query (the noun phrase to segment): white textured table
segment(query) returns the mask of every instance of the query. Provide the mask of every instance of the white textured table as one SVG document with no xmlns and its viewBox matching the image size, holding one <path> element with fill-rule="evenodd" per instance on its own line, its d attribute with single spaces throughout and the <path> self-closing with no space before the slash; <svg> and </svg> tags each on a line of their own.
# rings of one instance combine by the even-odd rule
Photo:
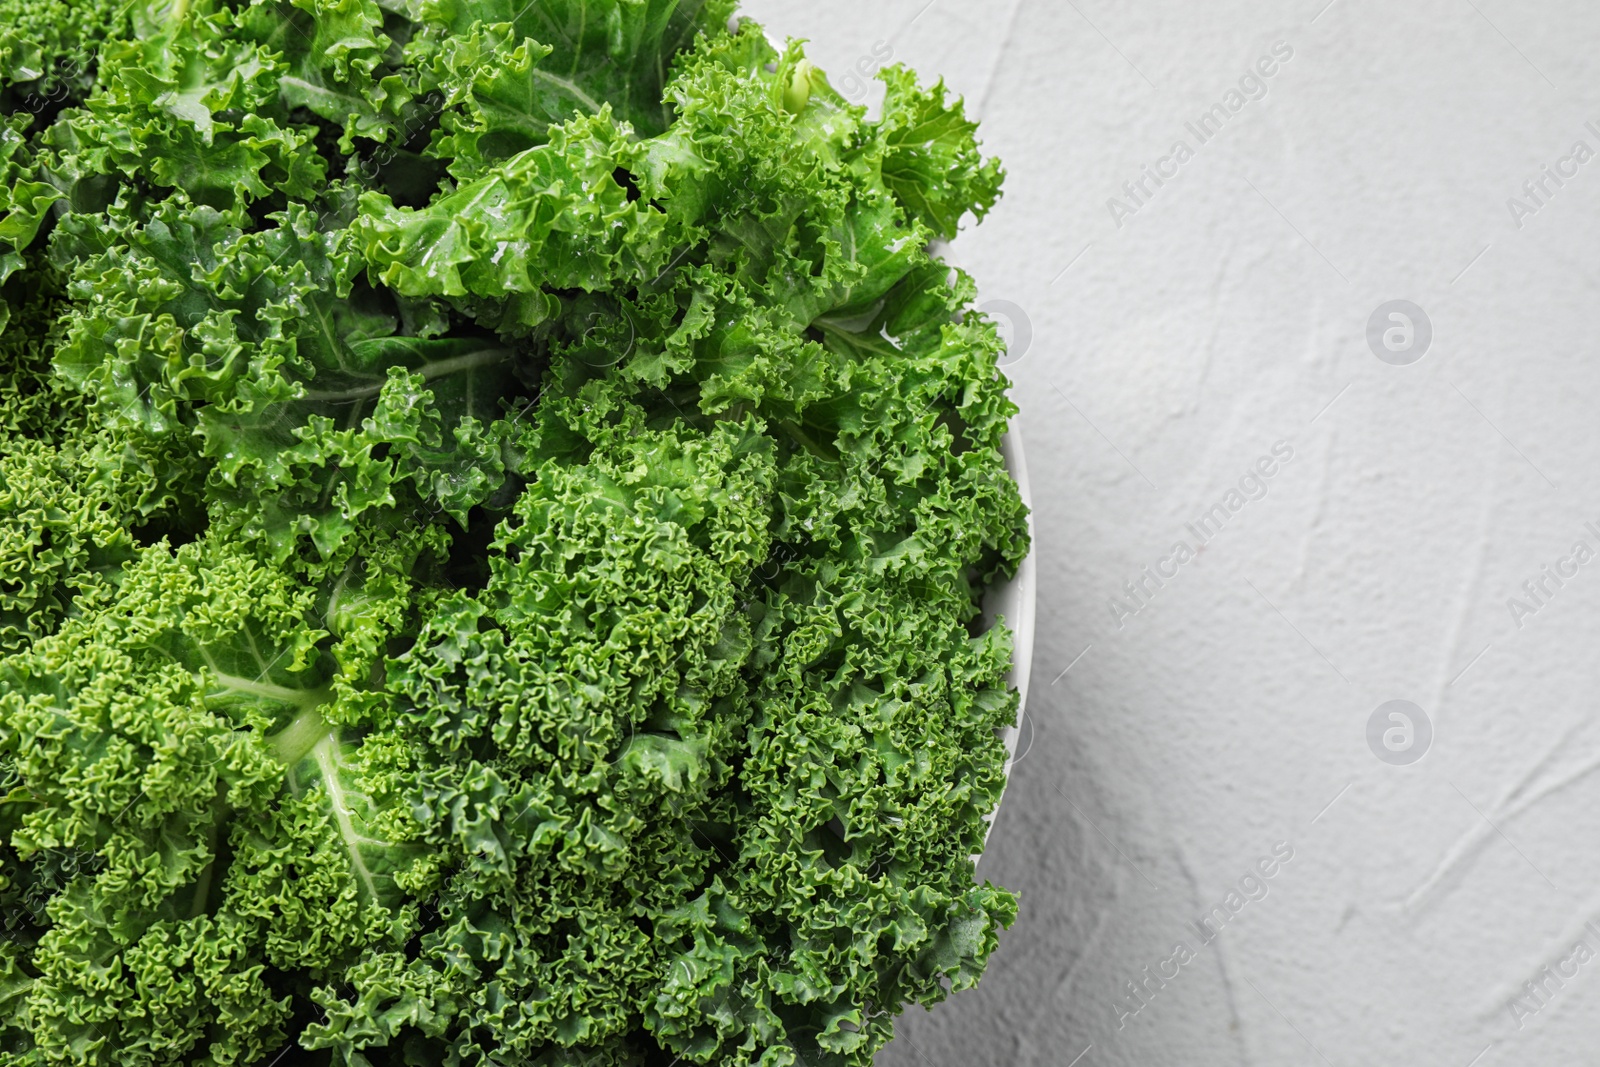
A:
<svg viewBox="0 0 1600 1067">
<path fill-rule="evenodd" d="M 894 1065 L 1177 1065 L 1400 1064 L 1447 1067 L 1594 1063 L 1600 1030 L 1600 614 L 1600 360 L 1600 10 L 1578 0 L 1295 0 L 1003 0 L 755 1 L 747 8 L 776 34 L 811 38 L 811 56 L 836 76 L 893 57 L 946 78 L 983 117 L 986 143 L 1011 170 L 1004 204 L 954 249 L 990 300 L 1014 303 L 1031 328 L 1031 348 L 1013 368 L 1033 482 L 1042 564 L 1029 752 L 1019 764 L 980 874 L 1022 892 L 1022 912 L 979 989 L 907 1019 L 882 1061 Z M 1393 300 L 1411 300 L 1427 318 L 1381 319 L 1369 344 L 1368 319 Z M 1389 700 L 1413 702 L 1407 719 L 1372 718 Z"/>
</svg>

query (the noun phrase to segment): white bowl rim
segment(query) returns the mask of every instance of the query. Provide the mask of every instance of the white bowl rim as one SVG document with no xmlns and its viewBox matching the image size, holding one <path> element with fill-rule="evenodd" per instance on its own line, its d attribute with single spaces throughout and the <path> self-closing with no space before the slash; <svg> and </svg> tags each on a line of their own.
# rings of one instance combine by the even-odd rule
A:
<svg viewBox="0 0 1600 1067">
<path fill-rule="evenodd" d="M 984 619 L 990 625 L 1000 616 L 1013 633 L 1012 667 L 1007 676 L 1007 684 L 1017 690 L 1019 697 L 1016 721 L 1006 728 L 1003 737 L 1008 754 L 1004 771 L 1007 785 L 1018 754 L 1017 749 L 1027 718 L 1027 703 L 1035 629 L 1037 576 L 1036 567 L 1036 545 L 1029 478 L 1020 430 L 1014 422 L 1000 442 L 1002 455 L 1028 511 L 1026 519 L 1030 548 L 1011 580 L 996 583 L 984 593 Z M 1002 794 L 986 818 L 985 845 L 992 830 L 1004 794 L 1002 786 Z"/>
</svg>

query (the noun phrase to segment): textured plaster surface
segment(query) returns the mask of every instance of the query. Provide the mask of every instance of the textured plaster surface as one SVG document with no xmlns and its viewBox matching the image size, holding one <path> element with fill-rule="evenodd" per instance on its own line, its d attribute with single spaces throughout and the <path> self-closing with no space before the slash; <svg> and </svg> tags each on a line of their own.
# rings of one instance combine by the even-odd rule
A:
<svg viewBox="0 0 1600 1067">
<path fill-rule="evenodd" d="M 990 300 L 1014 303 L 1033 339 L 1013 374 L 1033 486 L 1040 558 L 1038 625 L 1027 737 L 979 875 L 1020 891 L 1023 909 L 980 988 L 906 1017 L 881 1062 L 892 1065 L 1410 1065 L 1414 1067 L 1592 1064 L 1600 1053 L 1600 869 L 1599 560 L 1566 563 L 1579 540 L 1600 552 L 1600 377 L 1594 333 L 1600 304 L 1600 159 L 1564 163 L 1579 140 L 1600 152 L 1600 7 L 1575 0 L 1214 0 L 754 1 L 747 8 L 775 34 L 809 38 L 811 56 L 834 75 L 892 57 L 945 77 L 982 117 L 986 144 L 1011 170 L 1004 204 L 952 250 Z M 1369 316 L 1395 298 L 1419 304 L 1433 325 L 1432 346 L 1409 366 L 1379 361 L 1366 338 Z M 1379 759 L 1368 739 L 1368 719 L 1388 700 L 1411 700 L 1432 724 L 1426 755 L 1404 767 Z M 1294 52 L 1207 144 L 1186 129 L 1280 41 Z M 1171 563 L 1175 543 L 1201 544 L 1188 525 L 1219 502 L 1229 518 L 1192 561 Z M 1227 495 L 1279 443 L 1293 455 L 1234 511 Z M 1194 153 L 1137 202 L 1122 190 L 1184 141 Z M 1533 200 L 1522 188 L 1546 166 L 1578 172 Z M 1208 942 L 1194 923 L 1220 903 L 1227 921 Z M 1148 566 L 1177 574 L 1126 600 Z M 1250 879 L 1275 846 L 1293 858 Z M 1544 567 L 1578 571 L 1557 587 Z"/>
</svg>

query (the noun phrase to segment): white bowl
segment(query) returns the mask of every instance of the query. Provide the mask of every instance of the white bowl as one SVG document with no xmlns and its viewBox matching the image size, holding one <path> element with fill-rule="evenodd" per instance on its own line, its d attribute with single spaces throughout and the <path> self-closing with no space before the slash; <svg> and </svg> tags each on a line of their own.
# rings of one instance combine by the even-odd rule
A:
<svg viewBox="0 0 1600 1067">
<path fill-rule="evenodd" d="M 1030 540 L 1029 551 L 1011 580 L 994 584 L 986 591 L 983 604 L 985 622 L 990 625 L 999 616 L 1011 630 L 1013 637 L 1013 659 L 1007 681 L 1020 695 L 1017 721 L 1006 729 L 1004 736 L 1008 754 L 1005 770 L 1007 780 L 1018 755 L 1017 750 L 1025 719 L 1035 627 L 1036 579 L 1036 549 L 1029 480 L 1020 432 L 1013 426 L 1002 439 L 1001 448 L 1007 467 L 1016 483 L 1023 503 L 1029 507 L 1027 524 Z M 989 826 L 984 839 L 992 832 L 1000 801 L 996 801 L 995 809 L 986 817 Z"/>
</svg>

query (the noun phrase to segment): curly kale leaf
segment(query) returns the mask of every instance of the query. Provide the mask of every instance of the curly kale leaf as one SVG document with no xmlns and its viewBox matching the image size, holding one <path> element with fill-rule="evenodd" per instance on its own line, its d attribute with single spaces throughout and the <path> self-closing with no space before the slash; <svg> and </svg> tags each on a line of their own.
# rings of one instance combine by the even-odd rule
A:
<svg viewBox="0 0 1600 1067">
<path fill-rule="evenodd" d="M 1016 908 L 1005 890 L 975 883 L 972 858 L 1004 781 L 1010 635 L 980 618 L 983 588 L 1013 572 L 1028 549 L 1024 508 L 998 450 L 1011 415 L 995 325 L 972 311 L 973 282 L 935 257 L 932 244 L 993 207 L 1001 178 L 958 103 L 893 68 L 880 119 L 838 96 L 795 45 L 779 52 L 724 0 L 183 0 L 106 9 L 15 0 L 0 56 L 16 57 L 0 90 L 0 886 L 0 1066 L 262 1064 L 301 1053 L 335 1064 L 869 1064 L 907 1003 L 931 1004 L 977 980 Z"/>
<path fill-rule="evenodd" d="M 321 707 L 340 701 L 318 647 L 327 634 L 311 624 L 320 596 L 270 565 L 223 545 L 199 542 L 172 553 L 162 544 L 145 551 L 124 571 L 117 594 L 0 666 L 0 752 L 12 783 L 4 810 L 10 846 L 27 869 L 35 896 L 60 855 L 80 856 L 73 879 L 48 900 L 29 966 L 34 975 L 18 1013 L 48 1062 L 76 1047 L 94 1052 L 93 1063 L 145 1062 L 206 1049 L 221 1062 L 251 1062 L 281 1042 L 289 1002 L 270 989 L 265 969 L 327 974 L 374 945 L 402 944 L 416 919 L 396 881 L 422 854 L 414 823 L 390 814 L 410 777 L 411 752 L 381 743 L 368 747 L 322 717 Z"/>
<path fill-rule="evenodd" d="M 134 30 L 138 5 L 122 0 L 7 0 L 0 4 L 0 108 L 40 113 L 86 96 L 92 85 L 99 50 L 109 41 L 128 37 Z"/>
<path fill-rule="evenodd" d="M 464 175 L 547 141 L 550 127 L 564 125 L 576 115 L 596 116 L 607 110 L 641 136 L 652 137 L 667 131 L 674 117 L 674 102 L 665 94 L 674 57 L 688 49 L 699 35 L 722 33 L 736 5 L 728 0 L 565 0 L 528 4 L 512 0 L 433 0 L 422 7 L 422 29 L 409 47 L 414 56 L 425 57 L 428 83 L 442 91 L 451 107 L 434 152 L 453 161 L 453 172 Z"/>
</svg>

